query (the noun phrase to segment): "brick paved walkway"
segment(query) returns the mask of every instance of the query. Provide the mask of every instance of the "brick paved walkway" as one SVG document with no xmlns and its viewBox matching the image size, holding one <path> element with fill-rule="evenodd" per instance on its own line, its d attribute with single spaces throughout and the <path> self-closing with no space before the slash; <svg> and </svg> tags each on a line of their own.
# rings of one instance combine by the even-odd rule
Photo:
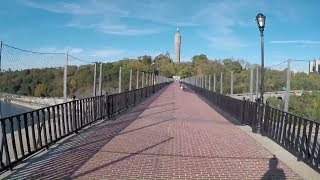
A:
<svg viewBox="0 0 320 180">
<path fill-rule="evenodd" d="M 81 136 L 67 142 L 53 150 L 50 155 L 37 161 L 12 174 L 9 178 L 41 178 L 45 179 L 68 178 L 91 179 L 173 179 L 177 178 L 184 179 L 261 179 L 301 179 L 285 165 L 246 134 L 225 119 L 203 101 L 195 94 L 188 90 L 180 90 L 177 84 L 171 84 L 164 92 L 160 92 L 115 121 L 103 123 L 90 129 Z"/>
</svg>

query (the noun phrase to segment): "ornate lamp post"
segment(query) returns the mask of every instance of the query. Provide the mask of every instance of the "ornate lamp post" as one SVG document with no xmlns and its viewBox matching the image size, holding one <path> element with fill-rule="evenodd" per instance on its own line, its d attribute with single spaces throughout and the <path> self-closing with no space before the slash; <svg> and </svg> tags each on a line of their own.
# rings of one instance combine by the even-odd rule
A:
<svg viewBox="0 0 320 180">
<path fill-rule="evenodd" d="M 258 110 L 258 118 L 256 126 L 256 133 L 261 133 L 261 125 L 263 117 L 263 113 L 264 99 L 263 100 L 264 92 L 264 37 L 263 33 L 265 26 L 265 21 L 266 17 L 261 13 L 259 13 L 256 17 L 256 21 L 260 32 L 261 44 L 261 76 L 260 91 L 261 95 L 259 100 L 258 101 L 259 105 Z"/>
</svg>

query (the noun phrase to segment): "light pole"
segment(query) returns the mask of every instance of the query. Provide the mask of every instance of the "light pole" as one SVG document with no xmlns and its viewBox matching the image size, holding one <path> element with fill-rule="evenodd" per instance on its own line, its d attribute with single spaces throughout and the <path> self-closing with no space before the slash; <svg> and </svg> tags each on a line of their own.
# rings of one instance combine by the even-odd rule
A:
<svg viewBox="0 0 320 180">
<path fill-rule="evenodd" d="M 261 125 L 263 117 L 263 111 L 264 101 L 263 97 L 264 93 L 264 37 L 263 33 L 265 25 L 265 21 L 266 17 L 261 13 L 259 13 L 256 17 L 256 21 L 260 32 L 261 44 L 261 76 L 260 91 L 261 95 L 259 100 L 258 101 L 259 105 L 258 110 L 258 118 L 256 126 L 256 133 L 261 133 Z"/>
</svg>

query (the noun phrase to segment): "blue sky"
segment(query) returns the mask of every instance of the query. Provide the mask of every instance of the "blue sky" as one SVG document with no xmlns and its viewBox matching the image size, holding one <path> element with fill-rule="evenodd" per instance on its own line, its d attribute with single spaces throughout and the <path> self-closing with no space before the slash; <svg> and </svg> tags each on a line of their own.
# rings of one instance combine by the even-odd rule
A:
<svg viewBox="0 0 320 180">
<path fill-rule="evenodd" d="M 181 57 L 182 61 L 189 61 L 193 55 L 203 53 L 212 59 L 219 58 L 240 58 L 252 63 L 260 63 L 260 40 L 258 28 L 254 19 L 257 13 L 261 12 L 266 15 L 265 42 L 265 59 L 267 66 L 289 59 L 312 59 L 320 57 L 319 13 L 320 1 L 288 0 L 270 0 L 266 1 L 246 0 L 239 1 L 235 0 L 218 1 L 210 0 L 164 0 L 160 1 L 152 0 L 82 0 L 78 1 L 28 0 L 0 0 L 0 39 L 7 44 L 16 46 L 25 49 L 54 52 L 69 52 L 77 57 L 94 61 L 113 61 L 124 58 L 133 58 L 146 54 L 154 56 L 167 51 L 173 56 L 173 36 L 178 26 L 182 37 L 182 44 Z"/>
</svg>

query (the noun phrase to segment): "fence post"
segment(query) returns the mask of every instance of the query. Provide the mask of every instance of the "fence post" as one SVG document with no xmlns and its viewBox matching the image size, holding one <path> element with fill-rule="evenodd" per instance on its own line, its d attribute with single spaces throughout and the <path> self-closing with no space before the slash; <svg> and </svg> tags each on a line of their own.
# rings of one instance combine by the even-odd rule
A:
<svg viewBox="0 0 320 180">
<path fill-rule="evenodd" d="M 99 79 L 99 95 L 102 96 L 102 68 L 103 64 L 101 63 L 100 62 L 100 66 Z"/>
<path fill-rule="evenodd" d="M 137 69 L 136 76 L 136 89 L 139 89 L 139 71 Z"/>
<path fill-rule="evenodd" d="M 211 91 L 211 73 L 209 76 L 209 91 Z"/>
<path fill-rule="evenodd" d="M 155 89 L 156 79 L 157 78 L 153 72 L 152 77 L 153 75 L 152 85 L 153 89 L 153 93 L 155 93 Z"/>
<path fill-rule="evenodd" d="M 250 72 L 250 94 L 249 99 L 250 97 L 250 102 L 253 102 L 253 71 L 254 67 L 252 66 L 251 65 Z"/>
<path fill-rule="evenodd" d="M 142 72 L 142 74 L 141 79 L 142 77 L 141 84 L 141 88 L 145 87 L 144 86 L 144 72 Z"/>
<path fill-rule="evenodd" d="M 122 89 L 121 91 L 121 75 L 122 67 L 120 67 L 119 70 L 119 86 L 118 84 L 119 91 L 117 92 L 121 93 Z"/>
<path fill-rule="evenodd" d="M 213 91 L 216 92 L 216 74 L 214 74 L 214 84 Z"/>
<path fill-rule="evenodd" d="M 149 84 L 148 83 L 149 77 L 149 73 L 146 73 L 146 81 L 145 84 L 147 88 Z"/>
<path fill-rule="evenodd" d="M 67 75 L 68 61 L 68 52 L 66 53 L 66 57 L 65 61 L 66 59 L 65 63 L 66 62 L 64 70 L 63 87 L 64 104 L 65 103 L 67 102 Z"/>
<path fill-rule="evenodd" d="M 230 94 L 233 95 L 233 71 L 231 71 L 231 90 Z"/>
<path fill-rule="evenodd" d="M 130 69 L 130 75 L 129 82 L 130 80 L 129 85 L 129 91 L 133 90 L 132 89 L 132 69 Z"/>
<path fill-rule="evenodd" d="M 221 72 L 220 83 L 220 94 L 223 94 L 223 72 Z"/>
<path fill-rule="evenodd" d="M 286 85 L 285 100 L 284 111 L 287 112 L 288 112 L 289 101 L 290 95 L 290 84 L 291 76 L 290 65 L 291 61 L 289 58 L 287 66 L 287 80 Z"/>
<path fill-rule="evenodd" d="M 77 123 L 76 116 L 76 99 L 74 98 L 76 98 L 74 94 L 72 97 L 72 117 L 74 129 L 75 133 L 78 133 Z"/>
<path fill-rule="evenodd" d="M 95 98 L 96 94 L 96 76 L 97 64 L 95 61 L 94 68 L 94 78 L 93 82 L 94 80 L 93 85 L 93 95 Z"/>
<path fill-rule="evenodd" d="M 202 77 L 202 88 L 204 88 L 204 82 L 205 78 L 204 80 L 204 75 L 200 76 Z"/>
<path fill-rule="evenodd" d="M 205 81 L 204 79 L 205 84 L 204 82 L 204 88 L 207 89 L 207 75 L 205 75 L 204 77 Z"/>
<path fill-rule="evenodd" d="M 106 95 L 106 116 L 108 120 L 110 117 L 110 109 L 109 96 L 107 91 L 105 97 Z"/>
<path fill-rule="evenodd" d="M 245 102 L 245 97 L 243 97 L 242 102 L 242 107 L 241 111 L 242 109 L 241 116 L 241 122 L 240 120 L 241 125 L 245 124 L 242 122 L 244 122 L 245 114 L 245 106 L 246 100 Z"/>
</svg>

